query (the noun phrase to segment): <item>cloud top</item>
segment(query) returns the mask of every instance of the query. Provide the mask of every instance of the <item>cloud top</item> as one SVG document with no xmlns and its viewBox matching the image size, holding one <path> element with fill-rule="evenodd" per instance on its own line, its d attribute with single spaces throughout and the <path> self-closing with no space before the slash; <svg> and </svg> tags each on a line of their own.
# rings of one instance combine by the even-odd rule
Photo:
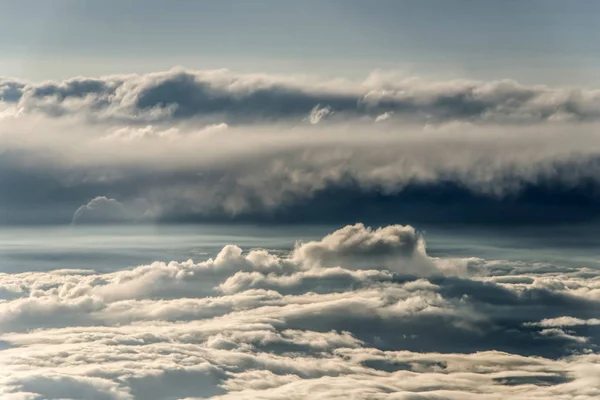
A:
<svg viewBox="0 0 600 400">
<path fill-rule="evenodd" d="M 510 80 L 488 82 L 459 80 L 444 82 L 433 82 L 415 78 L 398 77 L 394 74 L 375 72 L 363 82 L 337 81 L 324 81 L 313 78 L 236 74 L 226 70 L 198 71 L 177 68 L 166 72 L 93 78 L 79 77 L 57 82 L 29 83 L 4 78 L 0 83 L 0 99 L 6 104 L 17 105 L 27 112 L 40 112 L 54 117 L 83 113 L 95 119 L 160 121 L 198 117 L 216 117 L 229 123 L 298 119 L 310 114 L 310 123 L 318 122 L 333 110 L 337 113 L 382 120 L 395 116 L 405 116 L 442 121 L 472 121 L 518 123 L 597 120 L 600 116 L 600 95 L 597 90 L 574 88 L 559 89 L 540 86 L 526 86 Z"/>
</svg>

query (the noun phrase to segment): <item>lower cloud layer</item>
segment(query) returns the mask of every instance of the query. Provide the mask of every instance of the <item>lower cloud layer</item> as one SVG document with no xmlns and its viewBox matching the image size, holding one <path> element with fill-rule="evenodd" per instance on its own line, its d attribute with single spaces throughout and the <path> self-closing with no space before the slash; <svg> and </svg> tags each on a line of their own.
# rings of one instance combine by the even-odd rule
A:
<svg viewBox="0 0 600 400">
<path fill-rule="evenodd" d="M 360 224 L 343 228 L 318 241 L 299 244 L 285 257 L 260 250 L 246 252 L 234 245 L 227 246 L 213 259 L 201 262 L 160 262 L 107 274 L 75 270 L 61 270 L 0 275 L 0 394 L 3 399 L 190 399 L 194 398 L 251 399 L 355 398 L 360 399 L 546 399 L 595 399 L 600 397 L 600 274 L 593 269 L 490 260 L 434 258 L 427 255 L 424 241 L 412 227 L 392 226 L 372 230 Z"/>
</svg>

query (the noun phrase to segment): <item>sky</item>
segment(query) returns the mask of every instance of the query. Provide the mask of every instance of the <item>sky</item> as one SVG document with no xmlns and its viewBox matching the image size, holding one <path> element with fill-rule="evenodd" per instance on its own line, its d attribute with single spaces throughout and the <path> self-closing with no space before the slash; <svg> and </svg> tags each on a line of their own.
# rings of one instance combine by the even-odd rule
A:
<svg viewBox="0 0 600 400">
<path fill-rule="evenodd" d="M 600 98 L 599 1 L 340 1 L 66 1 L 0 1 L 0 222 L 0 397 L 4 400 L 367 400 L 596 400 L 600 398 Z"/>
<path fill-rule="evenodd" d="M 597 18 L 600 7 L 595 0 L 582 0 L 575 4 L 559 1 L 465 1 L 447 0 L 403 1 L 380 0 L 373 4 L 357 0 L 303 1 L 243 0 L 162 2 L 157 0 L 98 1 L 88 0 L 60 0 L 49 2 L 39 0 L 1 1 L 0 34 L 10 39 L 1 42 L 0 75 L 35 80 L 62 79 L 78 75 L 95 76 L 117 73 L 159 71 L 178 65 L 193 69 L 228 68 L 238 72 L 261 72 L 363 78 L 374 69 L 392 69 L 437 79 L 455 78 L 488 79 L 512 78 L 524 83 L 567 85 L 600 85 L 596 71 L 600 65 Z"/>
</svg>

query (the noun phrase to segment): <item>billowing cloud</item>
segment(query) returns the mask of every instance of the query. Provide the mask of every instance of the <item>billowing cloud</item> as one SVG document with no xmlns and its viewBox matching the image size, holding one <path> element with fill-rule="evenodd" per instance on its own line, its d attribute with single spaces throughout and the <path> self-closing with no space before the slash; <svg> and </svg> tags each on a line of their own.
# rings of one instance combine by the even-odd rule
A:
<svg viewBox="0 0 600 400">
<path fill-rule="evenodd" d="M 311 122 L 319 120 L 333 109 L 338 113 L 360 116 L 381 117 L 390 113 L 440 120 L 468 120 L 497 122 L 526 123 L 545 121 L 596 120 L 600 115 L 599 91 L 574 88 L 557 89 L 541 86 L 526 86 L 510 80 L 487 82 L 459 80 L 444 82 L 431 82 L 416 78 L 399 78 L 393 74 L 375 73 L 363 82 L 335 81 L 330 82 L 291 76 L 241 75 L 226 70 L 204 71 L 192 71 L 178 68 L 170 71 L 139 75 L 110 76 L 102 78 L 74 78 L 58 82 L 27 83 L 5 79 L 0 83 L 0 98 L 6 104 L 19 106 L 28 112 L 39 112 L 56 117 L 83 113 L 95 119 L 121 119 L 151 121 L 197 117 L 219 117 L 227 122 L 296 119 L 311 113 Z"/>
<path fill-rule="evenodd" d="M 430 82 L 374 72 L 364 83 L 341 80 L 325 81 L 310 77 L 236 74 L 228 71 L 194 71 L 176 69 L 166 72 L 93 78 L 74 78 L 59 82 L 30 83 L 7 79 L 0 81 L 0 224 L 69 224 L 78 208 L 100 194 L 116 200 L 143 222 L 243 221 L 280 223 L 299 222 L 330 222 L 344 225 L 355 221 L 428 223 L 432 222 L 533 223 L 595 221 L 600 215 L 599 144 L 596 90 L 524 86 L 511 81 L 485 82 L 460 81 Z M 144 202 L 143 211 L 131 210 L 130 203 Z"/>
<path fill-rule="evenodd" d="M 428 398 L 463 399 L 535 398 L 594 399 L 600 395 L 599 321 L 600 317 L 600 273 L 586 268 L 564 268 L 498 260 L 438 258 L 427 255 L 422 238 L 410 226 L 390 226 L 374 229 L 358 224 L 341 228 L 319 240 L 298 243 L 287 255 L 260 250 L 245 251 L 235 245 L 226 246 L 214 257 L 204 261 L 160 262 L 108 273 L 80 270 L 57 270 L 0 275 L 0 382 L 0 394 L 7 399 L 44 399 L 87 398 L 110 399 L 264 399 L 317 398 L 397 399 Z M 428 264 L 429 269 L 414 270 L 414 261 Z"/>
<path fill-rule="evenodd" d="M 347 226 L 327 236 L 320 241 L 307 243 L 300 246 L 295 250 L 293 256 L 298 259 L 307 260 L 318 265 L 329 267 L 343 265 L 348 268 L 354 265 L 358 268 L 374 268 L 378 267 L 394 271 L 397 263 L 401 262 L 400 271 L 406 273 L 410 272 L 418 275 L 423 274 L 429 274 L 436 269 L 427 259 L 425 252 L 424 243 L 412 227 L 390 226 L 373 230 L 360 223 L 353 226 Z"/>
</svg>

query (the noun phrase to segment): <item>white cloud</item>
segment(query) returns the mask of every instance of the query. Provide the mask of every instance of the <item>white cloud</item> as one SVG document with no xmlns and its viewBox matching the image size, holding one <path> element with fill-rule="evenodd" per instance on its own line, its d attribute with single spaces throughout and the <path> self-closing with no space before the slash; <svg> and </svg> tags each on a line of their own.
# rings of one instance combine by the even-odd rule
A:
<svg viewBox="0 0 600 400">
<path fill-rule="evenodd" d="M 600 325 L 600 319 L 596 318 L 588 319 L 587 320 L 579 318 L 570 317 L 566 317 L 551 318 L 545 319 L 540 322 L 531 324 L 536 326 L 552 328 L 553 327 L 566 327 L 588 325 L 592 326 L 596 325 Z"/>
<path fill-rule="evenodd" d="M 224 123 L 218 123 L 205 126 L 203 128 L 182 134 L 179 128 L 173 127 L 167 129 L 161 130 L 151 125 L 143 127 L 133 127 L 129 126 L 116 129 L 109 134 L 100 138 L 101 140 L 116 141 L 124 141 L 126 142 L 144 140 L 180 140 L 185 139 L 184 135 L 188 135 L 188 139 L 196 137 L 200 139 L 208 139 L 213 135 L 218 134 L 228 129 L 228 125 Z"/>
<path fill-rule="evenodd" d="M 2 109 L 0 109 L 0 121 L 8 120 L 18 118 L 24 115 L 24 109 L 19 107 L 10 106 Z"/>
<path fill-rule="evenodd" d="M 436 271 L 435 267 L 428 259 L 425 253 L 425 245 L 413 227 L 396 225 L 373 229 L 360 223 L 352 226 L 347 226 L 325 237 L 320 241 L 303 244 L 294 249 L 293 258 L 305 262 L 329 267 L 343 265 L 347 268 L 356 264 L 358 269 L 375 268 L 382 268 L 394 271 L 427 275 Z"/>
<path fill-rule="evenodd" d="M 593 289 L 598 283 L 594 270 L 543 270 L 543 266 L 517 262 L 431 258 L 426 254 L 423 240 L 412 227 L 394 226 L 372 229 L 356 223 L 329 234 L 321 240 L 300 243 L 288 254 L 273 254 L 261 249 L 245 252 L 236 245 L 227 246 L 215 257 L 204 262 L 162 262 L 109 273 L 69 270 L 0 274 L 0 287 L 6 295 L 0 303 L 0 367 L 0 392 L 2 398 L 178 399 L 189 398 L 242 399 L 335 398 L 444 398 L 521 399 L 564 398 L 595 399 L 600 393 L 600 359 L 596 353 L 597 339 L 579 328 L 596 326 L 600 316 L 582 318 L 598 309 Z M 415 257 L 432 269 L 412 269 Z M 573 317 L 554 317 L 557 307 Z M 561 280 L 564 285 L 549 285 L 552 280 Z M 406 275 L 418 272 L 421 278 Z M 498 279 L 517 276 L 521 279 Z"/>
<path fill-rule="evenodd" d="M 311 124 L 315 125 L 319 123 L 325 118 L 333 113 L 332 107 L 328 106 L 321 107 L 318 103 L 310 112 L 308 118 L 308 120 Z"/>
<path fill-rule="evenodd" d="M 393 113 L 391 112 L 384 112 L 384 113 L 379 115 L 375 118 L 375 122 L 381 122 L 390 119 Z"/>
</svg>

